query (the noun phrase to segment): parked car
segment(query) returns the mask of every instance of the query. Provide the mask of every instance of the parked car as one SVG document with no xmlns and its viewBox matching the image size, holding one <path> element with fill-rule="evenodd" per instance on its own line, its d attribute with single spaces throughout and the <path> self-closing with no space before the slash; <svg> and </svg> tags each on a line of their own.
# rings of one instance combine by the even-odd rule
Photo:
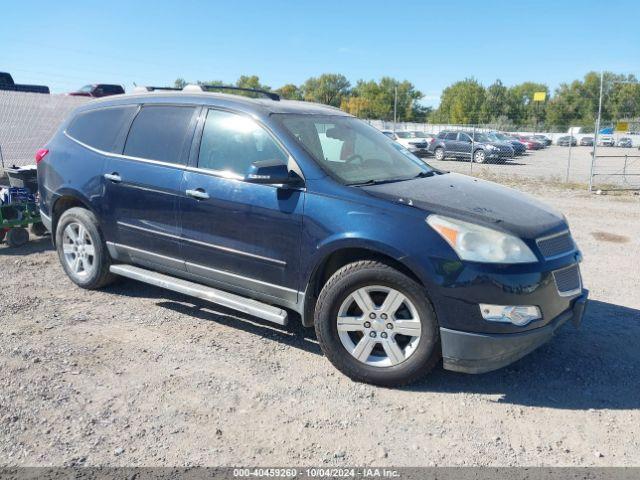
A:
<svg viewBox="0 0 640 480">
<path fill-rule="evenodd" d="M 618 147 L 631 148 L 633 147 L 633 143 L 631 138 L 629 137 L 623 137 L 618 140 Z"/>
<path fill-rule="evenodd" d="M 521 142 L 512 137 L 500 132 L 490 132 L 485 134 L 493 141 L 496 142 L 501 142 L 505 143 L 509 145 L 513 148 L 515 157 L 516 156 L 525 154 L 527 149 L 525 145 Z"/>
<path fill-rule="evenodd" d="M 558 138 L 557 142 L 556 142 L 558 146 L 575 146 L 577 145 L 577 141 L 576 137 L 572 136 L 563 136 L 559 138 Z"/>
<path fill-rule="evenodd" d="M 527 149 L 528 150 L 538 150 L 544 148 L 543 144 L 532 138 L 528 136 L 516 136 L 515 138 L 519 141 L 523 143 Z"/>
<path fill-rule="evenodd" d="M 407 131 L 396 131 L 392 133 L 394 133 L 396 137 L 395 140 L 406 148 L 412 153 L 416 155 L 426 155 L 428 152 L 427 148 L 429 144 L 427 138 L 416 137 L 415 132 Z"/>
<path fill-rule="evenodd" d="M 548 137 L 544 135 L 540 134 L 536 134 L 538 135 L 532 135 L 532 139 L 539 142 L 543 144 L 544 147 L 548 147 L 552 144 L 552 140 Z"/>
<path fill-rule="evenodd" d="M 442 358 L 445 369 L 476 373 L 493 370 L 511 363 L 550 339 L 563 323 L 581 323 L 587 295 L 580 278 L 581 254 L 573 240 L 565 217 L 559 212 L 515 190 L 475 178 L 436 170 L 361 120 L 326 105 L 283 100 L 269 91 L 263 100 L 225 94 L 204 94 L 194 85 L 181 92 L 117 96 L 90 102 L 76 109 L 37 156 L 41 216 L 50 232 L 64 271 L 75 284 L 88 290 L 106 286 L 119 275 L 213 302 L 279 324 L 286 324 L 292 309 L 306 327 L 314 326 L 320 347 L 332 364 L 354 380 L 388 386 L 403 385 L 425 376 Z M 495 151 L 484 144 L 485 159 Z"/>
<path fill-rule="evenodd" d="M 78 90 L 70 93 L 67 95 L 76 96 L 81 96 L 97 98 L 114 95 L 124 94 L 125 92 L 124 88 L 120 85 L 110 84 L 90 84 L 84 86 Z"/>
<path fill-rule="evenodd" d="M 472 141 L 472 134 L 468 132 L 442 131 L 436 137 L 435 141 L 429 144 L 428 151 L 434 155 L 437 160 L 441 160 L 452 157 L 458 159 L 468 159 L 472 158 L 475 163 L 484 163 L 488 161 L 499 162 L 504 162 L 505 160 L 514 156 L 514 149 L 510 146 L 501 142 L 494 142 L 484 134 L 476 133 Z"/>
<path fill-rule="evenodd" d="M 0 72 L 0 90 L 23 92 L 39 93 L 44 94 L 50 94 L 49 86 L 36 85 L 16 84 L 10 74 L 6 72 Z"/>
<path fill-rule="evenodd" d="M 593 146 L 594 142 L 594 137 L 589 136 L 585 136 L 580 139 L 579 144 L 581 146 Z"/>
<path fill-rule="evenodd" d="M 615 145 L 615 141 L 612 135 L 600 135 L 598 139 L 598 146 L 603 146 L 614 147 Z"/>
</svg>

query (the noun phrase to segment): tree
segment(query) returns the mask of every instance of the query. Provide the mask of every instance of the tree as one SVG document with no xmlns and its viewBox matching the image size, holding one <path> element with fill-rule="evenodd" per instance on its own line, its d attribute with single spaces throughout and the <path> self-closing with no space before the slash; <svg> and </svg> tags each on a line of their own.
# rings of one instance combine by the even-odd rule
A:
<svg viewBox="0 0 640 480">
<path fill-rule="evenodd" d="M 423 95 L 408 81 L 399 81 L 390 77 L 382 77 L 379 82 L 359 80 L 351 92 L 351 96 L 343 101 L 341 105 L 342 109 L 361 118 L 392 120 L 394 108 L 395 94 L 397 88 L 397 121 L 410 121 L 425 117 L 426 112 L 429 112 L 428 108 L 421 106 L 417 102 Z"/>
<path fill-rule="evenodd" d="M 182 78 L 177 78 L 174 82 L 174 88 L 180 88 L 180 89 L 184 88 L 187 84 L 187 82 Z"/>
<path fill-rule="evenodd" d="M 344 75 L 338 74 L 323 74 L 316 78 L 314 77 L 308 79 L 302 87 L 304 100 L 316 102 L 339 107 L 343 98 L 349 95 L 350 83 Z"/>
<path fill-rule="evenodd" d="M 301 89 L 297 86 L 293 84 L 286 84 L 275 91 L 283 98 L 293 100 L 303 100 L 303 93 Z"/>
<path fill-rule="evenodd" d="M 463 81 L 459 81 L 444 89 L 441 98 L 441 103 L 437 110 L 432 114 L 432 121 L 443 123 L 460 124 L 478 124 L 482 115 L 482 107 L 485 101 L 486 92 L 483 86 L 474 79 L 466 79 Z"/>
<path fill-rule="evenodd" d="M 494 83 L 487 88 L 484 101 L 482 105 L 480 117 L 482 122 L 497 123 L 502 123 L 509 115 L 510 106 L 508 88 L 503 85 L 501 81 L 498 78 Z"/>
<path fill-rule="evenodd" d="M 544 121 L 546 114 L 546 102 L 538 102 L 534 101 L 534 94 L 537 92 L 545 92 L 545 97 L 549 97 L 549 89 L 546 84 L 531 82 L 526 82 L 509 88 L 510 106 L 508 116 L 519 125 L 532 127 L 536 128 L 543 119 Z"/>
</svg>

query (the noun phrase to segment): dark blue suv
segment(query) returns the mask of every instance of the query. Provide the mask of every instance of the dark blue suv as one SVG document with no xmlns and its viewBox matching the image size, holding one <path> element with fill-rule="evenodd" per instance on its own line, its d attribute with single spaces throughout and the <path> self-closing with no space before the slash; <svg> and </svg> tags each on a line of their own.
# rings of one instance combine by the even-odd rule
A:
<svg viewBox="0 0 640 480">
<path fill-rule="evenodd" d="M 187 87 L 184 91 L 123 95 L 87 103 L 74 112 L 37 157 L 42 217 L 52 234 L 64 270 L 78 286 L 90 289 L 103 287 L 120 275 L 204 299 L 283 325 L 293 313 L 306 326 L 314 326 L 322 349 L 332 364 L 353 379 L 386 386 L 405 385 L 427 374 L 441 358 L 446 369 L 467 372 L 484 372 L 510 364 L 552 337 L 557 328 L 570 319 L 579 325 L 586 301 L 578 264 L 581 258 L 563 215 L 515 190 L 470 177 L 435 170 L 371 126 L 335 108 L 309 103 L 281 100 L 273 94 L 264 99 L 201 91 L 200 87 Z"/>
</svg>

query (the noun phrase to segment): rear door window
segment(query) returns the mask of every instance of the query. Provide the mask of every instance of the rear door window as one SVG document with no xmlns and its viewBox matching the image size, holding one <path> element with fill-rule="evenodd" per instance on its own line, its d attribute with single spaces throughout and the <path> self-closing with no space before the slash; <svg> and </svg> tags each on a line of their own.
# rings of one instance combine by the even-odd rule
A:
<svg viewBox="0 0 640 480">
<path fill-rule="evenodd" d="M 92 110 L 79 113 L 70 123 L 65 132 L 73 138 L 89 146 L 102 151 L 112 153 L 121 153 L 122 149 L 122 144 L 128 128 L 138 109 L 137 105 L 113 107 Z"/>
<path fill-rule="evenodd" d="M 445 140 L 456 140 L 457 136 L 457 133 L 453 132 L 449 133 L 447 133 L 445 138 L 447 139 Z"/>
<path fill-rule="evenodd" d="M 244 177 L 253 162 L 268 160 L 276 160 L 284 164 L 288 164 L 288 156 L 265 129 L 252 119 L 246 116 L 219 110 L 209 110 L 205 123 L 199 152 L 198 167 L 223 173 L 227 176 L 238 178 Z"/>
<path fill-rule="evenodd" d="M 128 156 L 171 163 L 186 164 L 187 154 L 186 150 L 192 138 L 195 107 L 185 106 L 163 106 L 153 105 L 143 107 L 133 122 L 125 144 L 124 154 Z"/>
</svg>

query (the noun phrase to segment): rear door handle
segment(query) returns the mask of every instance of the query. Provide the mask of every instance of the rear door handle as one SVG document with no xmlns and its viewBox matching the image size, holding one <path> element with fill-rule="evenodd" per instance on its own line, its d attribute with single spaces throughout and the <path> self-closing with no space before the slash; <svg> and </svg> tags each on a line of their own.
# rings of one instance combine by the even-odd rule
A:
<svg viewBox="0 0 640 480">
<path fill-rule="evenodd" d="M 117 172 L 114 172 L 109 174 L 104 174 L 104 178 L 114 183 L 119 183 L 123 180 Z"/>
<path fill-rule="evenodd" d="M 203 189 L 199 188 L 197 189 L 189 189 L 185 192 L 187 196 L 194 198 L 198 200 L 206 200 L 210 198 L 208 194 Z"/>
</svg>

